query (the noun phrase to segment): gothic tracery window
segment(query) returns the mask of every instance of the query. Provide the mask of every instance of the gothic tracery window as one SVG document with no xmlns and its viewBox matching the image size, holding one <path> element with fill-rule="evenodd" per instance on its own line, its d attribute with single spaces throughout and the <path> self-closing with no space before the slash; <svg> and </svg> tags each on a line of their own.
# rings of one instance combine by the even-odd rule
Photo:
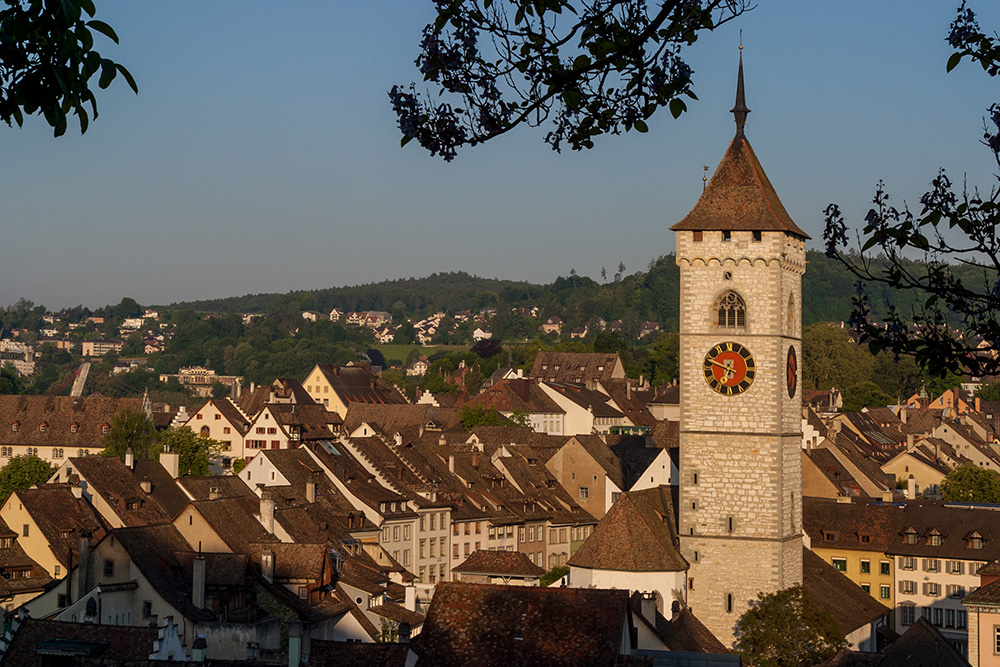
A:
<svg viewBox="0 0 1000 667">
<path fill-rule="evenodd" d="M 745 327 L 746 309 L 745 303 L 741 297 L 734 291 L 728 291 L 722 297 L 719 302 L 718 313 L 718 326 L 724 328 L 730 328 Z"/>
</svg>

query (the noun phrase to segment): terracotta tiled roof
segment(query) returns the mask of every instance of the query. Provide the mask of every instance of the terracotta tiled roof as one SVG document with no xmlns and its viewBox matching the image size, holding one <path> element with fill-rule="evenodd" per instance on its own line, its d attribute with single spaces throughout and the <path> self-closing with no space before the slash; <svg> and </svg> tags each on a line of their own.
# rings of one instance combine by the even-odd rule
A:
<svg viewBox="0 0 1000 667">
<path fill-rule="evenodd" d="M 640 435 L 608 435 L 607 440 L 608 447 L 620 462 L 623 490 L 629 490 L 638 480 L 640 475 L 644 473 L 663 450 L 654 443 L 652 437 Z"/>
<path fill-rule="evenodd" d="M 173 525 L 163 525 L 122 528 L 111 531 L 105 539 L 114 538 L 128 554 L 133 564 L 163 599 L 190 620 L 214 620 L 214 614 L 207 609 L 200 609 L 194 606 L 191 599 L 192 589 L 192 579 L 184 570 L 180 555 L 193 553 L 191 547 Z"/>
<path fill-rule="evenodd" d="M 141 485 L 143 481 L 149 481 L 151 485 L 150 494 L 171 518 L 176 516 L 186 506 L 190 499 L 178 483 L 157 460 L 144 459 L 135 461 L 132 471 L 133 476 Z"/>
<path fill-rule="evenodd" d="M 3 665 L 39 665 L 39 649 L 47 648 L 54 653 L 60 644 L 92 647 L 93 651 L 119 660 L 147 660 L 157 639 L 158 633 L 157 628 L 62 622 L 28 618 L 22 622 L 14 635 L 12 642 L 3 657 Z"/>
<path fill-rule="evenodd" d="M 442 408 L 421 404 L 412 405 L 404 404 L 377 404 L 355 403 L 350 405 L 345 420 L 345 430 L 350 434 L 364 422 L 378 430 L 383 437 L 392 438 L 396 433 L 413 434 L 413 437 L 419 437 L 421 430 L 431 424 L 444 431 L 460 428 L 461 420 L 460 411 L 452 408 Z"/>
<path fill-rule="evenodd" d="M 411 645 L 399 643 L 362 643 L 311 639 L 309 661 L 310 667 L 406 667 Z"/>
<path fill-rule="evenodd" d="M 218 498 L 247 497 L 256 497 L 254 493 L 242 480 L 238 475 L 227 475 L 223 476 L 187 476 L 179 478 L 177 482 L 188 494 L 196 500 L 208 500 L 214 488 Z"/>
<path fill-rule="evenodd" d="M 552 667 L 588 665 L 597 667 L 614 665 L 624 647 L 620 644 L 627 621 L 628 591 L 616 590 L 506 586 L 444 582 L 438 584 L 423 629 L 414 647 L 423 662 L 444 667 L 474 665 L 480 667 L 545 664 Z"/>
<path fill-rule="evenodd" d="M 198 501 L 192 503 L 193 509 L 199 512 L 213 530 L 233 552 L 248 553 L 249 543 L 277 540 L 267 532 L 254 515 L 259 513 L 260 502 L 255 496 Z"/>
<path fill-rule="evenodd" d="M 452 572 L 458 573 L 523 578 L 538 578 L 545 573 L 544 569 L 532 563 L 524 553 L 516 551 L 498 551 L 476 550 L 461 564 L 452 568 Z"/>
<path fill-rule="evenodd" d="M 671 227 L 673 231 L 708 230 L 721 231 L 780 231 L 789 233 L 803 239 L 811 238 L 795 224 L 786 211 L 746 138 L 737 136 L 731 143 L 696 205 L 682 220 Z"/>
<path fill-rule="evenodd" d="M 41 532 L 55 557 L 65 569 L 71 566 L 71 560 L 68 554 L 72 553 L 72 564 L 77 564 L 79 555 L 79 540 L 84 531 L 88 532 L 95 541 L 101 539 L 105 533 L 105 522 L 86 500 L 74 496 L 69 485 L 45 484 L 35 488 L 16 490 L 13 494 L 32 518 Z"/>
<path fill-rule="evenodd" d="M 620 461 L 613 451 L 607 446 L 601 437 L 594 435 L 578 435 L 573 437 L 595 461 L 599 465 L 603 468 L 610 481 L 623 491 L 627 490 L 624 484 Z"/>
<path fill-rule="evenodd" d="M 320 580 L 328 571 L 328 548 L 321 544 L 295 544 L 266 542 L 247 545 L 254 563 L 261 563 L 261 554 L 266 551 L 274 552 L 274 576 L 276 580 L 284 579 L 288 580 L 293 579 Z"/>
<path fill-rule="evenodd" d="M 562 414 L 566 412 L 538 386 L 537 382 L 526 378 L 516 378 L 505 380 L 501 380 L 468 402 L 468 406 L 478 406 L 503 412 L 547 413 Z"/>
<path fill-rule="evenodd" d="M 877 601 L 852 581 L 810 550 L 803 548 L 803 585 L 811 600 L 820 607 L 832 613 L 846 635 L 890 613 L 890 609 Z"/>
<path fill-rule="evenodd" d="M 698 618 L 687 607 L 682 607 L 669 621 L 657 610 L 655 626 L 656 633 L 670 651 L 679 651 L 695 653 L 729 654 L 730 652 Z M 648 621 L 642 617 L 642 594 L 636 590 L 630 599 L 634 622 Z"/>
<path fill-rule="evenodd" d="M 995 607 L 1000 606 L 1000 579 L 999 579 L 979 588 L 965 597 L 962 601 L 964 605 L 986 606 Z M 978 574 L 983 575 L 986 568 L 997 561 L 985 566 L 979 570 Z"/>
<path fill-rule="evenodd" d="M 17 396 L 0 395 L 0 442 L 4 445 L 27 445 L 37 447 L 62 447 L 68 449 L 84 447 L 102 447 L 103 425 L 110 425 L 114 416 L 124 409 L 142 411 L 142 399 L 124 398 L 108 398 L 100 396 L 77 397 Z"/>
<path fill-rule="evenodd" d="M 171 518 L 160 506 L 152 496 L 144 492 L 139 483 L 121 460 L 115 457 L 89 456 L 69 458 L 68 460 L 79 476 L 87 482 L 89 492 L 100 494 L 125 526 L 139 526 L 170 522 Z M 138 507 L 131 507 L 132 503 L 137 503 Z"/>
<path fill-rule="evenodd" d="M 901 555 L 958 560 L 990 561 L 1000 556 L 1000 512 L 991 509 L 953 503 L 949 504 L 930 501 L 916 501 L 906 503 L 904 513 L 892 543 L 886 552 L 893 555 Z M 917 537 L 917 544 L 906 544 L 904 537 L 905 530 L 912 528 Z M 941 546 L 932 546 L 927 539 L 934 529 L 940 534 Z M 982 538 L 982 548 L 976 550 L 973 537 L 978 536 Z"/>
<path fill-rule="evenodd" d="M 544 380 L 586 384 L 591 386 L 598 381 L 611 380 L 616 367 L 622 366 L 618 353 L 584 353 L 539 351 L 528 377 Z"/>
<path fill-rule="evenodd" d="M 406 399 L 393 387 L 384 382 L 364 366 L 344 366 L 320 364 L 318 368 L 339 398 L 346 404 L 358 403 L 377 404 L 407 404 Z"/>
<path fill-rule="evenodd" d="M 635 426 L 654 426 L 657 422 L 641 399 L 637 392 L 631 391 L 628 387 L 628 380 L 622 379 L 618 380 L 601 381 L 601 385 L 611 398 L 614 403 Z"/>
<path fill-rule="evenodd" d="M 880 667 L 968 667 L 968 663 L 951 647 L 951 642 L 941 635 L 942 634 L 921 616 L 913 625 L 885 650 L 883 661 L 878 663 Z"/>
<path fill-rule="evenodd" d="M 623 494 L 607 513 L 584 543 L 569 560 L 569 566 L 591 569 L 643 572 L 658 571 L 680 571 L 688 569 L 689 565 L 677 549 L 676 532 L 673 527 L 674 514 L 668 486 Z"/>
<path fill-rule="evenodd" d="M 552 382 L 545 382 L 544 385 L 583 408 L 592 411 L 594 417 L 605 418 L 624 418 L 624 414 L 609 403 L 611 397 L 595 390 L 591 390 L 580 384 L 575 384 Z"/>
<path fill-rule="evenodd" d="M 902 527 L 904 519 L 904 506 L 900 504 L 889 504 L 866 502 L 840 503 L 835 500 L 803 497 L 803 530 L 809 536 L 813 548 L 828 548 L 884 552 L 891 544 Z"/>
<path fill-rule="evenodd" d="M 370 612 L 387 619 L 400 623 L 408 623 L 413 628 L 422 625 L 425 619 L 425 615 L 417 612 L 411 611 L 400 605 L 393 603 L 382 603 L 369 608 Z"/>
</svg>

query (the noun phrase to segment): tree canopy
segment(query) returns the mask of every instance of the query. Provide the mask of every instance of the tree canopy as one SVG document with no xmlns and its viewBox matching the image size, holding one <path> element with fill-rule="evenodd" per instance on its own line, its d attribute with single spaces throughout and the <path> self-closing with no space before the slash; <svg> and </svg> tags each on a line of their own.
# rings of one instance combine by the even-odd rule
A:
<svg viewBox="0 0 1000 667">
<path fill-rule="evenodd" d="M 943 499 L 947 501 L 960 501 L 990 503 L 1000 503 L 1000 475 L 993 470 L 980 467 L 972 463 L 968 463 L 957 467 L 950 471 L 941 486 Z"/>
<path fill-rule="evenodd" d="M 96 118 L 98 114 L 96 97 L 91 86 L 92 77 L 99 74 L 97 85 L 101 90 L 107 88 L 119 74 L 134 92 L 138 92 L 136 82 L 125 67 L 102 56 L 94 47 L 94 33 L 99 33 L 117 43 L 118 38 L 111 25 L 93 18 L 96 9 L 92 0 L 3 0 L 0 11 L 0 120 L 8 124 L 21 126 L 25 115 L 39 113 L 53 129 L 56 137 L 64 134 L 67 128 L 67 114 L 77 115 L 81 132 L 86 132 L 91 117 Z"/>
<path fill-rule="evenodd" d="M 186 426 L 176 429 L 169 429 L 160 434 L 158 444 L 161 449 L 179 454 L 179 473 L 183 476 L 203 476 L 212 474 L 210 467 L 211 461 L 223 452 L 223 445 L 218 441 L 201 435 L 195 434 L 191 428 Z"/>
<path fill-rule="evenodd" d="M 799 585 L 774 593 L 759 593 L 758 598 L 737 622 L 735 647 L 736 651 L 760 667 L 786 667 L 790 665 L 815 665 L 828 658 L 848 645 L 843 632 L 832 613 L 818 607 L 809 597 L 803 586 Z"/>
<path fill-rule="evenodd" d="M 597 0 L 443 0 L 436 2 L 437 17 L 424 28 L 416 65 L 430 91 L 422 95 L 415 84 L 393 87 L 389 94 L 402 136 L 403 145 L 414 139 L 432 154 L 451 161 L 461 146 L 479 144 L 522 125 L 549 128 L 544 140 L 557 151 L 567 144 L 574 150 L 593 147 L 595 136 L 633 130 L 647 132 L 646 121 L 659 109 L 667 105 L 675 118 L 686 110 L 685 98 L 694 99 L 690 68 L 681 57 L 683 48 L 694 43 L 702 31 L 711 30 L 749 10 L 750 0 Z"/>
<path fill-rule="evenodd" d="M 104 446 L 102 456 L 113 456 L 124 459 L 127 450 L 131 449 L 134 457 L 138 459 L 144 459 L 151 458 L 159 452 L 155 427 L 145 413 L 138 409 L 126 408 L 113 416 L 108 432 L 103 436 L 101 441 Z"/>
<path fill-rule="evenodd" d="M 889 349 L 895 354 L 912 356 L 918 365 L 936 374 L 965 372 L 976 377 L 1000 373 L 1000 358 L 986 352 L 1000 347 L 1000 240 L 996 232 L 1000 217 L 1000 188 L 996 182 L 987 193 L 965 185 L 958 190 L 942 168 L 920 200 L 919 212 L 894 205 L 882 182 L 878 184 L 854 253 L 844 252 L 849 240 L 848 226 L 837 205 L 831 204 L 826 211 L 825 239 L 828 255 L 835 257 L 859 279 L 857 296 L 853 299 L 851 323 L 872 350 Z M 1000 76 L 1000 36 L 982 31 L 973 12 L 963 0 L 946 38 L 954 52 L 946 64 L 949 71 L 966 59 L 979 64 L 988 77 Z M 912 315 L 892 307 L 882 323 L 872 316 L 873 290 L 881 286 L 918 295 L 919 304 Z M 985 113 L 982 143 L 1000 167 L 1000 103 L 993 103 Z M 906 258 L 923 255 L 924 261 L 915 265 Z"/>
<path fill-rule="evenodd" d="M 55 471 L 55 467 L 37 456 L 26 456 L 20 455 L 12 458 L 0 470 L 0 503 L 4 502 L 13 490 L 26 489 L 35 484 L 42 484 L 48 481 Z"/>
</svg>

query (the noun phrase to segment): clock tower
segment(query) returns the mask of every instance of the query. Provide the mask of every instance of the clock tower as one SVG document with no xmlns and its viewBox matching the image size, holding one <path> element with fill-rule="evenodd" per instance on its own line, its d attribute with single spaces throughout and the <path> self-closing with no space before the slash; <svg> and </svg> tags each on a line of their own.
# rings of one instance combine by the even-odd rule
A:
<svg viewBox="0 0 1000 667">
<path fill-rule="evenodd" d="M 801 496 L 801 403 L 798 362 L 801 357 L 801 279 L 805 269 L 805 242 L 809 237 L 790 219 L 743 132 L 747 116 L 741 53 L 735 106 L 736 134 L 694 209 L 671 229 L 676 232 L 676 252 L 680 273 L 680 376 L 681 400 L 678 528 L 682 552 L 690 564 L 687 595 L 690 608 L 724 644 L 731 644 L 735 623 L 760 592 L 773 592 L 802 583 Z"/>
</svg>

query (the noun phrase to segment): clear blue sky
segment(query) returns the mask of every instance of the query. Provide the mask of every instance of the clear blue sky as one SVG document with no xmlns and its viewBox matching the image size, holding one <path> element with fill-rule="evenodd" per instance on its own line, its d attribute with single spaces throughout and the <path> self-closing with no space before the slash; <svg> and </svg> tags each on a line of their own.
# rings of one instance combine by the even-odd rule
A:
<svg viewBox="0 0 1000 667">
<path fill-rule="evenodd" d="M 102 52 L 131 68 L 141 90 L 135 97 L 120 80 L 99 96 L 100 117 L 84 136 L 71 132 L 56 140 L 43 122 L 32 117 L 22 129 L 0 127 L 0 200 L 3 204 L 0 306 L 24 297 L 54 309 L 79 304 L 95 308 L 130 296 L 145 305 L 256 293 L 322 288 L 458 270 L 485 276 L 547 282 L 574 269 L 595 278 L 623 262 L 631 273 L 675 248 L 670 227 L 694 205 L 702 187 L 702 164 L 714 168 L 732 137 L 738 30 L 743 28 L 749 138 L 792 218 L 819 243 L 825 204 L 836 200 L 854 224 L 861 220 L 878 179 L 884 179 L 898 202 L 916 202 L 939 167 L 989 189 L 997 167 L 979 144 L 985 108 L 997 98 L 997 83 L 967 63 L 945 74 L 950 49 L 944 41 L 957 1 L 927 0 L 760 0 L 758 9 L 702 39 L 687 52 L 700 100 L 678 121 L 662 110 L 650 124 L 650 133 L 602 138 L 591 152 L 554 154 L 542 141 L 543 131 L 525 130 L 463 152 L 449 165 L 412 144 L 402 149 L 386 92 L 393 84 L 413 81 L 419 33 L 431 14 L 431 0 L 259 2 L 98 0 L 98 16 L 116 27 L 122 45 L 102 44 Z M 1000 28 L 1000 3 L 972 0 L 985 29 Z"/>
</svg>

